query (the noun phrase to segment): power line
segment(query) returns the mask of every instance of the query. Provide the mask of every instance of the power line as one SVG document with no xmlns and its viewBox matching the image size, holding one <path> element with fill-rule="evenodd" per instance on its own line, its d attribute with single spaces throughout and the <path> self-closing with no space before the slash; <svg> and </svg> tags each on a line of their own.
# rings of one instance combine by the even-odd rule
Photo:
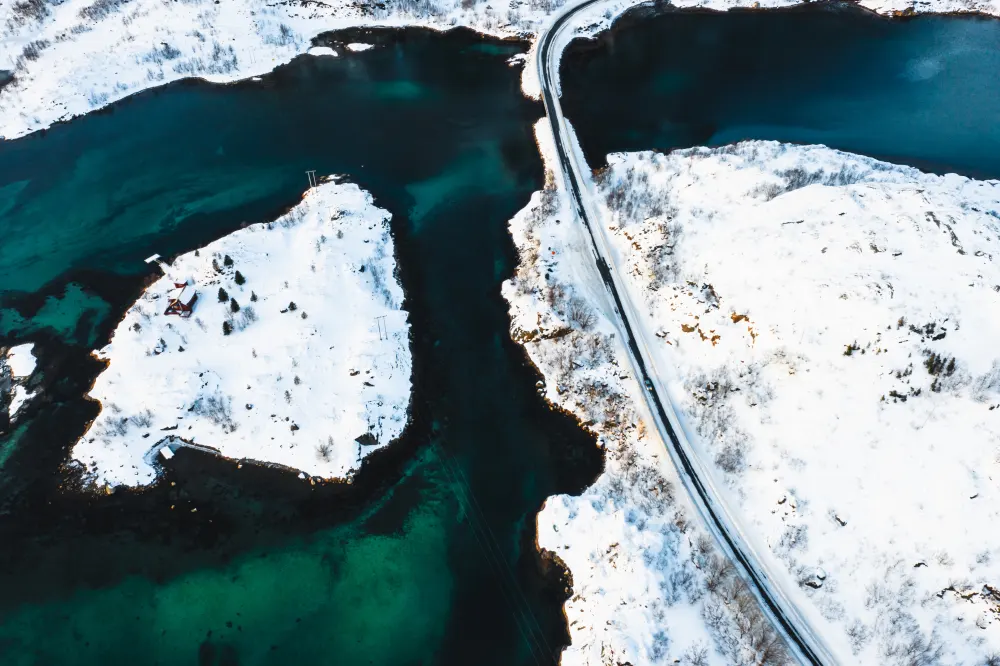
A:
<svg viewBox="0 0 1000 666">
<path fill-rule="evenodd" d="M 513 572 L 502 551 L 492 530 L 486 521 L 485 516 L 460 467 L 454 458 L 437 442 L 435 446 L 438 452 L 444 471 L 452 481 L 456 498 L 465 510 L 474 537 L 486 560 L 498 581 L 501 591 L 510 608 L 516 624 L 536 664 L 551 663 L 558 657 L 547 643 L 545 636 Z"/>
<path fill-rule="evenodd" d="M 463 470 L 453 459 L 454 467 L 465 482 L 465 486 L 468 490 L 471 499 L 481 517 L 482 524 L 491 536 L 490 541 L 493 545 L 499 558 L 503 562 L 528 615 L 531 620 L 540 639 L 545 648 L 545 652 L 554 658 L 558 656 L 548 643 L 543 630 L 534 615 L 523 591 L 518 583 L 512 567 L 507 560 L 500 547 L 499 542 L 485 518 L 485 514 L 471 490 L 471 486 Z"/>
<path fill-rule="evenodd" d="M 503 569 L 490 548 L 485 543 L 488 538 L 463 491 L 455 489 L 456 498 L 463 507 L 468 517 L 473 536 L 499 585 L 500 589 L 505 601 L 509 606 L 516 625 L 536 665 L 542 666 L 538 653 L 541 652 L 544 658 L 544 652 L 538 644 L 529 624 L 518 607 L 511 591 L 507 589 L 506 580 Z M 455 475 L 448 462 L 442 459 L 443 466 L 453 485 L 461 488 L 462 483 Z"/>
</svg>

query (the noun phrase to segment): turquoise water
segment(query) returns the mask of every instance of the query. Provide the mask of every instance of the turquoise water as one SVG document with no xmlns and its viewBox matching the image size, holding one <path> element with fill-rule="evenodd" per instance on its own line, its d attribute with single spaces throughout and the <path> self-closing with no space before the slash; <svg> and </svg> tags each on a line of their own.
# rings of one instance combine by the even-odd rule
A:
<svg viewBox="0 0 1000 666">
<path fill-rule="evenodd" d="M 340 58 L 301 58 L 263 81 L 227 86 L 185 83 L 141 94 L 111 108 L 0 147 L 0 266 L 0 338 L 38 341 L 50 402 L 42 403 L 19 430 L 0 439 L 0 664 L 176 664 L 552 664 L 567 633 L 560 606 L 566 595 L 558 572 L 543 573 L 533 547 L 535 513 L 548 494 L 580 490 L 598 474 L 602 460 L 592 440 L 567 418 L 549 410 L 534 391 L 537 377 L 510 336 L 499 284 L 512 273 L 515 257 L 505 224 L 544 180 L 531 128 L 543 111 L 519 93 L 519 71 L 505 64 L 525 44 L 482 40 L 468 32 L 407 31 L 370 35 L 381 47 Z M 80 399 L 99 368 L 87 351 L 102 343 L 149 271 L 142 258 L 190 249 L 295 203 L 307 185 L 305 170 L 347 174 L 392 213 L 400 270 L 412 322 L 415 375 L 413 421 L 401 443 L 367 462 L 353 486 L 310 486 L 288 472 L 236 465 L 187 451 L 171 461 L 165 482 L 145 493 L 82 498 L 66 488 L 59 466 L 95 408 Z"/>
<path fill-rule="evenodd" d="M 99 335 L 98 324 L 109 320 L 113 306 L 78 282 L 71 281 L 59 286 L 55 292 L 44 296 L 40 306 L 32 312 L 25 313 L 15 308 L 0 309 L 0 330 L 5 335 L 11 335 L 18 338 L 30 337 L 34 334 L 48 332 L 63 338 L 77 341 L 84 346 L 92 346 L 97 343 Z"/>
<path fill-rule="evenodd" d="M 889 20 L 847 5 L 814 4 L 776 12 L 631 12 L 595 42 L 575 41 L 565 53 L 562 69 L 563 109 L 577 130 L 589 162 L 598 167 L 609 152 L 724 144 L 743 139 L 771 139 L 805 143 L 818 143 L 940 172 L 954 171 L 980 177 L 1000 177 L 1000 23 L 997 19 L 942 17 Z"/>
</svg>

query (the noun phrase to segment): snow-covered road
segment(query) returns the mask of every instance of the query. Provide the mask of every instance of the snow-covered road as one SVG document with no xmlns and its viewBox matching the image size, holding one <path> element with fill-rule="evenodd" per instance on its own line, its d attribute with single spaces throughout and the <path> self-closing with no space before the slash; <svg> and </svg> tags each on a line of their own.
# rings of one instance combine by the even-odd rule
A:
<svg viewBox="0 0 1000 666">
<path fill-rule="evenodd" d="M 562 113 L 558 98 L 559 63 L 575 17 L 581 12 L 600 4 L 604 0 L 589 0 L 563 11 L 538 41 L 537 64 L 543 100 L 554 138 L 560 169 L 578 218 L 587 229 L 598 270 L 613 299 L 619 332 L 628 343 L 629 358 L 637 377 L 643 379 L 646 408 L 695 506 L 721 548 L 731 559 L 755 594 L 762 609 L 785 638 L 791 651 L 804 664 L 833 664 L 839 661 L 813 627 L 805 611 L 791 600 L 786 590 L 795 589 L 794 583 L 780 567 L 770 565 L 770 557 L 742 527 L 737 517 L 730 509 L 715 484 L 713 478 L 690 444 L 685 430 L 669 400 L 662 400 L 661 380 L 652 360 L 642 327 L 632 323 L 639 321 L 627 291 L 620 287 L 604 230 L 592 206 L 588 184 L 591 180 L 581 175 L 586 165 Z"/>
</svg>

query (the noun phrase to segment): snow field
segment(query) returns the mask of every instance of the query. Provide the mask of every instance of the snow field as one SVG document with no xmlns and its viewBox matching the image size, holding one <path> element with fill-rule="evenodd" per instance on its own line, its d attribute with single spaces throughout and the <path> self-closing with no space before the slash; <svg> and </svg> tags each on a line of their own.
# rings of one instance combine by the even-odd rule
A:
<svg viewBox="0 0 1000 666">
<path fill-rule="evenodd" d="M 859 664 L 982 663 L 1000 649 L 1000 542 L 995 529 L 1000 512 L 1000 355 L 994 342 L 1000 335 L 1000 182 L 935 175 L 821 147 L 749 142 L 721 148 L 609 156 L 609 166 L 595 178 L 603 215 L 634 303 L 645 305 L 644 338 L 654 342 L 656 364 L 696 446 L 726 484 L 749 529 L 761 538 L 800 585 L 800 603 L 813 604 L 829 624 L 824 633 L 841 638 Z"/>
</svg>

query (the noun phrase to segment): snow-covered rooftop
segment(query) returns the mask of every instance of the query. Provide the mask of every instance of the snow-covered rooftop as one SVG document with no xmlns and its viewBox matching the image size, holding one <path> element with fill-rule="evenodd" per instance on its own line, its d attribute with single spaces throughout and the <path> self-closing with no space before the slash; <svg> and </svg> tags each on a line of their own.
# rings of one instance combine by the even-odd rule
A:
<svg viewBox="0 0 1000 666">
<path fill-rule="evenodd" d="M 300 204 L 274 222 L 253 225 L 176 259 L 170 269 L 193 278 L 188 290 L 198 293 L 190 318 L 163 316 L 170 294 L 176 294 L 172 279 L 164 276 L 150 286 L 117 327 L 111 342 L 97 354 L 109 363 L 89 395 L 102 403 L 102 412 L 71 452 L 96 483 L 140 485 L 152 482 L 156 475 L 148 454 L 169 436 L 215 449 L 227 457 L 276 463 L 324 478 L 348 478 L 367 454 L 398 437 L 406 423 L 410 391 L 409 327 L 397 281 L 388 213 L 374 206 L 371 196 L 354 185 L 329 182 L 308 191 Z"/>
</svg>

